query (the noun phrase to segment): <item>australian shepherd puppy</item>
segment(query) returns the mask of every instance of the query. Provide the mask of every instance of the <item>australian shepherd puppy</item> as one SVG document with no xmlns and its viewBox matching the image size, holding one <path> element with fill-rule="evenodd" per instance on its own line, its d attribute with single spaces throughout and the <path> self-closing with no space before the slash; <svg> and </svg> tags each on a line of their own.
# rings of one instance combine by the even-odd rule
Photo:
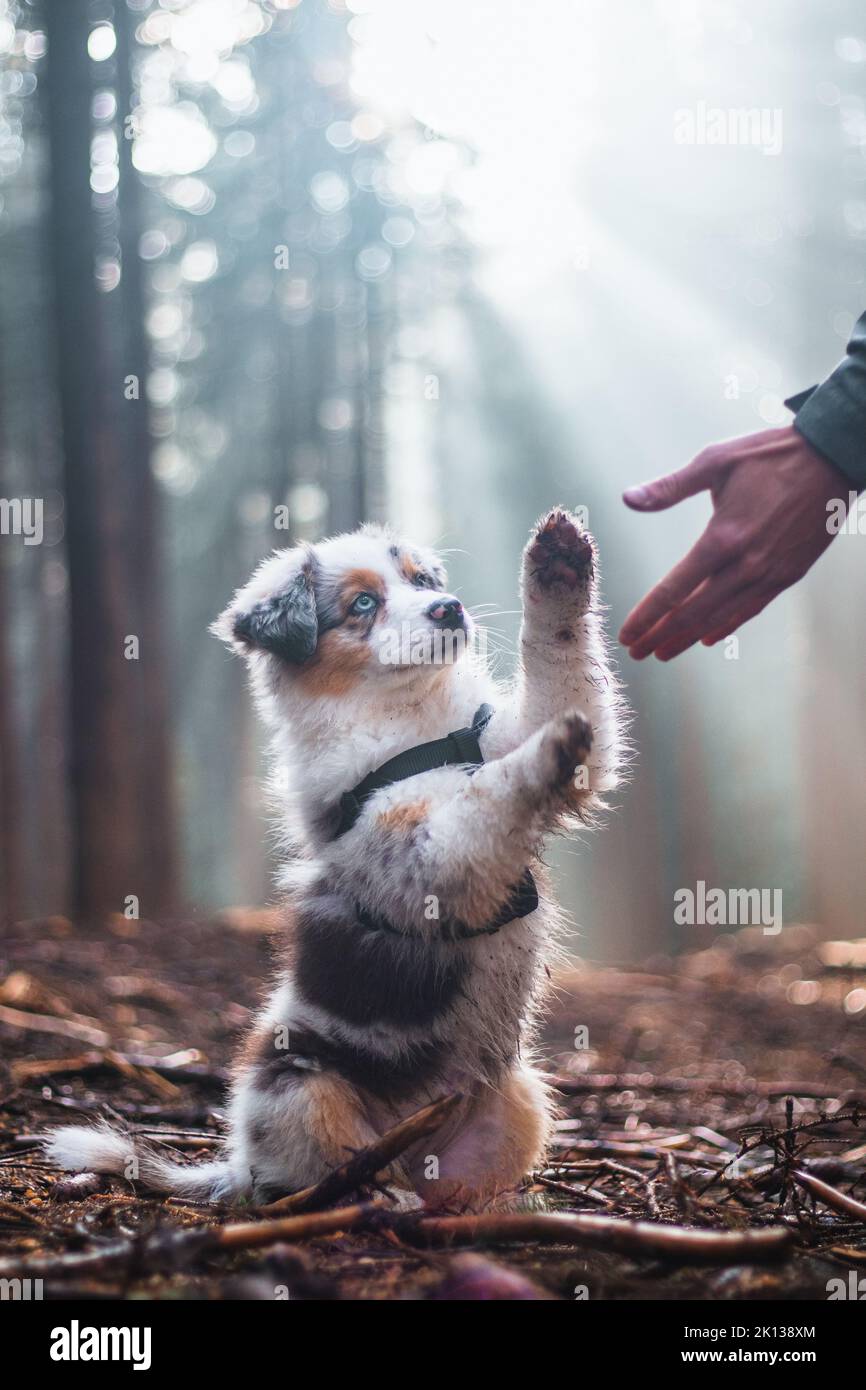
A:
<svg viewBox="0 0 866 1390">
<path fill-rule="evenodd" d="M 411 1112 L 447 1093 L 462 1097 L 437 1133 L 403 1155 L 387 1176 L 408 1202 L 454 1195 L 478 1206 L 512 1188 L 543 1159 L 553 1118 L 544 1076 L 532 1065 L 532 1049 L 549 973 L 556 915 L 537 858 L 548 833 L 591 818 L 617 780 L 622 758 L 622 704 L 608 661 L 598 598 L 596 545 L 571 514 L 556 509 L 537 526 L 522 557 L 523 612 L 517 677 L 507 689 L 496 683 L 478 654 L 471 617 L 451 593 L 438 555 L 377 527 L 272 554 L 236 595 L 213 629 L 246 662 L 256 703 L 272 737 L 273 781 L 284 838 L 293 851 L 284 868 L 285 926 L 276 980 L 235 1065 L 225 1157 L 199 1166 L 176 1163 L 109 1126 L 62 1128 L 48 1138 L 48 1154 L 62 1168 L 123 1172 L 158 1190 L 225 1201 L 244 1197 L 258 1202 L 311 1185 Z M 394 756 L 472 725 L 480 758 L 406 775 L 347 805 L 345 795 Z"/>
</svg>

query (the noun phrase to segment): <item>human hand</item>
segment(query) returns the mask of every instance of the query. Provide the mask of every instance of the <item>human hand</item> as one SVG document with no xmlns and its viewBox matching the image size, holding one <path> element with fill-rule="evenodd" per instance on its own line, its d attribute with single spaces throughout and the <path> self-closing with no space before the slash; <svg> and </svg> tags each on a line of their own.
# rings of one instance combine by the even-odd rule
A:
<svg viewBox="0 0 866 1390">
<path fill-rule="evenodd" d="M 837 532 L 828 525 L 830 500 L 841 501 L 846 513 L 852 484 L 790 425 L 708 446 L 681 470 L 624 492 L 624 502 L 635 511 L 661 511 L 706 489 L 712 494 L 713 514 L 702 536 L 682 561 L 646 595 L 628 616 L 618 637 L 636 660 L 654 653 L 661 660 L 670 660 L 699 641 L 709 647 L 761 612 L 772 599 L 803 576 L 829 544 Z"/>
</svg>

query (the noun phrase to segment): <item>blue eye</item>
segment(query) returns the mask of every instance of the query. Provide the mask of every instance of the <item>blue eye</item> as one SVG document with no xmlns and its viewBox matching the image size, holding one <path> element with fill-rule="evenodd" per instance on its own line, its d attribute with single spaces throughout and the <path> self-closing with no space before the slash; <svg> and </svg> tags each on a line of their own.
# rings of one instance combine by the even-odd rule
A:
<svg viewBox="0 0 866 1390">
<path fill-rule="evenodd" d="M 378 606 L 378 600 L 372 595 L 368 593 L 362 593 L 355 599 L 350 608 L 350 612 L 356 615 L 368 615 L 374 611 Z"/>
</svg>

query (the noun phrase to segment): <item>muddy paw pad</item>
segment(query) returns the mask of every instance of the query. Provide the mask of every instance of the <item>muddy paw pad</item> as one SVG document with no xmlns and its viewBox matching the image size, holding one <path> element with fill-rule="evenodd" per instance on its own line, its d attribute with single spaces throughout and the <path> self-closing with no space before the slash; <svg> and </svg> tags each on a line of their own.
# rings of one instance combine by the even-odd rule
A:
<svg viewBox="0 0 866 1390">
<path fill-rule="evenodd" d="M 532 573 L 542 587 L 547 588 L 557 585 L 573 588 L 584 582 L 592 570 L 593 546 L 591 538 L 579 528 L 565 511 L 554 511 L 544 520 L 529 547 L 528 558 Z"/>
</svg>

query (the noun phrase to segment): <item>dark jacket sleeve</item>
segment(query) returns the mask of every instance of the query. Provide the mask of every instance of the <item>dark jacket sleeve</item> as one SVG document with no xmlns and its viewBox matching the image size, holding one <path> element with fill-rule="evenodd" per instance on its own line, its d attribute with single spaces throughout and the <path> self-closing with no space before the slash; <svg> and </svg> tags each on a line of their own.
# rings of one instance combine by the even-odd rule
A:
<svg viewBox="0 0 866 1390">
<path fill-rule="evenodd" d="M 823 383 L 789 398 L 785 403 L 795 413 L 794 426 L 814 448 L 838 467 L 858 490 L 866 488 L 866 312 L 856 323 L 845 357 Z"/>
</svg>

